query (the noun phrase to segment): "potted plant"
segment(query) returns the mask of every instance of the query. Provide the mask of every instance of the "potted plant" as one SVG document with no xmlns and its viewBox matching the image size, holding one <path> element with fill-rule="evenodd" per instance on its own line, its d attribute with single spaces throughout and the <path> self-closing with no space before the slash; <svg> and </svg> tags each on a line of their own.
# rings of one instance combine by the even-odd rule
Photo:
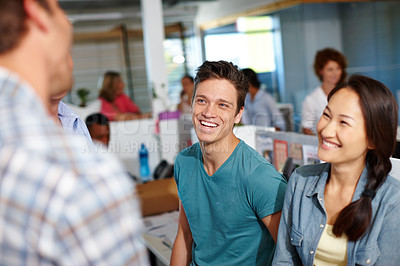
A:
<svg viewBox="0 0 400 266">
<path fill-rule="evenodd" d="M 77 94 L 80 99 L 81 103 L 80 102 L 80 107 L 85 107 L 86 105 L 88 96 L 90 92 L 89 91 L 87 88 L 80 88 L 77 90 Z"/>
</svg>

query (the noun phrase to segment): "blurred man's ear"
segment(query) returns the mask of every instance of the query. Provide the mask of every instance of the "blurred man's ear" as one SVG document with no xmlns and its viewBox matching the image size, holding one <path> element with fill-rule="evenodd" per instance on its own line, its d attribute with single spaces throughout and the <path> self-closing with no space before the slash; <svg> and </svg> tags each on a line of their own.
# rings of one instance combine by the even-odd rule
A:
<svg viewBox="0 0 400 266">
<path fill-rule="evenodd" d="M 24 0 L 24 9 L 26 13 L 28 22 L 29 21 L 34 23 L 33 24 L 37 26 L 37 28 L 43 31 L 47 32 L 48 30 L 48 19 L 49 13 L 39 4 L 37 0 Z"/>
</svg>

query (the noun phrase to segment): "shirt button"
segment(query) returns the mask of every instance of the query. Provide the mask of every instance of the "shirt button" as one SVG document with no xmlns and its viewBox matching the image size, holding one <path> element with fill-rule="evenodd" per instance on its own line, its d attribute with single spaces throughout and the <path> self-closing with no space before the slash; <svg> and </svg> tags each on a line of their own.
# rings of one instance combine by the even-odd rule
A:
<svg viewBox="0 0 400 266">
<path fill-rule="evenodd" d="M 370 258 L 369 260 L 368 258 L 366 261 L 367 264 L 370 264 L 371 262 Z"/>
<path fill-rule="evenodd" d="M 322 198 L 319 198 L 319 201 L 322 201 Z"/>
<path fill-rule="evenodd" d="M 290 238 L 291 241 L 293 241 L 293 238 Z"/>
<path fill-rule="evenodd" d="M 322 224 L 320 224 L 320 228 L 324 228 L 324 225 Z"/>
<path fill-rule="evenodd" d="M 310 251 L 309 253 L 310 255 L 314 254 L 314 251 Z"/>
</svg>

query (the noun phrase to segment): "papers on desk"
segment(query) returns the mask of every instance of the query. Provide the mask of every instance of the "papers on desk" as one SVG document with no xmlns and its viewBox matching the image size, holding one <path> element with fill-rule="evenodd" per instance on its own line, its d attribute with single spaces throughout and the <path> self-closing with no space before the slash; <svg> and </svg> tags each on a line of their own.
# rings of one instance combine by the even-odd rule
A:
<svg viewBox="0 0 400 266">
<path fill-rule="evenodd" d="M 174 242 L 177 233 L 179 217 L 179 211 L 173 211 L 175 212 L 170 212 L 159 215 L 151 216 L 144 218 L 145 232 L 146 234 L 160 238 L 162 238 L 165 245 L 171 248 Z"/>
</svg>

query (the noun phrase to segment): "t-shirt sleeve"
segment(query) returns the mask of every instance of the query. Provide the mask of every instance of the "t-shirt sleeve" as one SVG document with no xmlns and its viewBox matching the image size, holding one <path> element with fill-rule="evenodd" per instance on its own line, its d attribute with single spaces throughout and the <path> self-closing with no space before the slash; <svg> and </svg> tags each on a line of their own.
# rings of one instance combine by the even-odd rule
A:
<svg viewBox="0 0 400 266">
<path fill-rule="evenodd" d="M 250 204 L 253 210 L 258 216 L 261 219 L 267 216 L 282 210 L 287 183 L 283 177 L 272 165 L 268 164 L 262 164 L 254 170 L 252 174 L 249 179 L 249 183 L 248 188 L 249 188 L 248 195 Z"/>
<path fill-rule="evenodd" d="M 180 154 L 178 154 L 175 160 L 174 167 L 174 177 L 177 187 L 178 191 L 178 195 L 180 198 L 179 191 L 179 182 L 180 166 Z"/>
</svg>

